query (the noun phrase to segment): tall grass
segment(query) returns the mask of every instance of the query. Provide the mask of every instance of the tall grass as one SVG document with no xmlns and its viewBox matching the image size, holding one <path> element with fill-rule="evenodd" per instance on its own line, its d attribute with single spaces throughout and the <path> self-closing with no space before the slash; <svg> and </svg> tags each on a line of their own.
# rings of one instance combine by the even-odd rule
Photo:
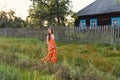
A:
<svg viewBox="0 0 120 80">
<path fill-rule="evenodd" d="M 41 63 L 40 59 L 46 55 L 47 53 L 47 46 L 46 42 L 40 41 L 36 39 L 30 38 L 18 38 L 4 37 L 0 37 L 0 80 L 119 80 L 120 78 L 120 55 L 120 51 L 119 46 L 113 46 L 94 44 L 95 45 L 90 44 L 82 45 L 83 44 L 69 43 L 70 44 L 66 43 L 57 42 L 58 64 L 57 62 L 57 64 Z"/>
</svg>

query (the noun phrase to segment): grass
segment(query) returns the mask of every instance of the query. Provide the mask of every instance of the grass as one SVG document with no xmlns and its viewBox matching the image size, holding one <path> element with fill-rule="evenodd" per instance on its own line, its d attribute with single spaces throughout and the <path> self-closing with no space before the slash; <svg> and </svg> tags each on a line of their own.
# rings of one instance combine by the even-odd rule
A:
<svg viewBox="0 0 120 80">
<path fill-rule="evenodd" d="M 95 44 L 85 44 L 69 43 L 65 43 L 57 42 L 57 49 L 58 57 L 59 61 L 58 64 L 41 63 L 40 60 L 42 58 L 47 54 L 47 46 L 46 42 L 40 41 L 36 39 L 30 38 L 18 38 L 4 37 L 0 37 L 0 80 L 120 80 L 120 46 L 115 46 Z"/>
</svg>

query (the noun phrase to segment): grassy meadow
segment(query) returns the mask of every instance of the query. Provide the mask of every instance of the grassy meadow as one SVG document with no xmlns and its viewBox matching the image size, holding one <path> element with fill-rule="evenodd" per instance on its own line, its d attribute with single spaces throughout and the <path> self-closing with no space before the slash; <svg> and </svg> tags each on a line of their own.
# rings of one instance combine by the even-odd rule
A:
<svg viewBox="0 0 120 80">
<path fill-rule="evenodd" d="M 4 37 L 0 37 L 0 80 L 120 80 L 120 44 L 119 44 L 116 46 L 112 45 L 98 44 L 83 44 L 71 43 L 67 43 L 57 42 L 57 47 L 58 59 L 59 59 L 57 64 L 52 64 L 45 62 L 47 63 L 41 63 L 40 59 L 44 57 L 47 53 L 47 46 L 46 42 L 40 41 L 36 39 L 30 38 L 18 38 Z"/>
</svg>

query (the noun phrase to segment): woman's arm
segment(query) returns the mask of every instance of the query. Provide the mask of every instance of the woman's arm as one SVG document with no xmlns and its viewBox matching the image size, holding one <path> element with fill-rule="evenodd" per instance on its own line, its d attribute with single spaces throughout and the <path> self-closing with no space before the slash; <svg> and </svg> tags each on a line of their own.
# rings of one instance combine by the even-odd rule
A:
<svg viewBox="0 0 120 80">
<path fill-rule="evenodd" d="M 53 48 L 54 48 L 54 46 L 50 44 L 48 40 L 48 35 L 46 39 L 48 45 Z"/>
</svg>

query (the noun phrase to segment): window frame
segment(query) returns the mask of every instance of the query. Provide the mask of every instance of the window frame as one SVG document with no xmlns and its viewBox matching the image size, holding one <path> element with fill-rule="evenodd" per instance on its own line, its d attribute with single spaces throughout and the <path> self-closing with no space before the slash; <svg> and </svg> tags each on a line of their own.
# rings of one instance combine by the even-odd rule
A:
<svg viewBox="0 0 120 80">
<path fill-rule="evenodd" d="M 113 23 L 114 20 L 118 20 L 118 25 L 120 28 L 120 17 L 111 17 L 111 26 L 114 26 Z"/>
<path fill-rule="evenodd" d="M 98 22 L 96 18 L 92 18 L 91 20 L 90 18 L 90 28 L 94 27 L 92 25 L 92 21 L 95 21 L 96 26 L 95 27 L 99 26 L 98 25 Z"/>
<path fill-rule="evenodd" d="M 79 27 L 82 28 L 86 28 L 86 21 L 85 19 L 81 20 L 80 19 L 80 23 Z M 85 26 L 81 26 L 81 22 L 82 24 L 84 21 L 85 25 Z"/>
</svg>

